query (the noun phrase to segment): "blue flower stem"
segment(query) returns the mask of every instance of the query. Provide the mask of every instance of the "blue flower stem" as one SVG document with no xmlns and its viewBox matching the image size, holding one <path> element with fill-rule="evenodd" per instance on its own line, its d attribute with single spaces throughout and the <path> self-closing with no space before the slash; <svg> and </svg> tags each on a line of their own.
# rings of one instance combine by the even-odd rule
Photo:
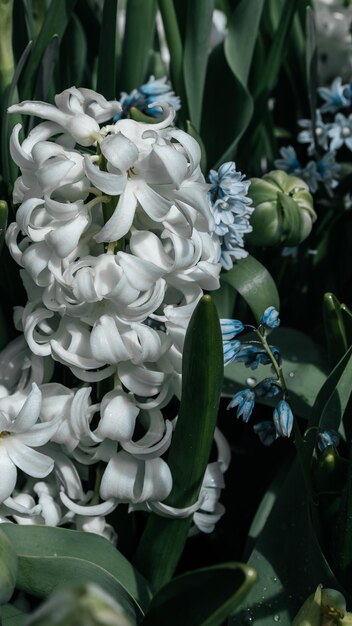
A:
<svg viewBox="0 0 352 626">
<path fill-rule="evenodd" d="M 296 419 L 294 415 L 293 424 L 294 439 L 306 489 L 310 502 L 312 510 L 313 511 L 317 505 L 317 501 L 313 487 L 311 477 L 309 458 L 306 453 L 305 444 Z M 259 338 L 271 362 L 283 393 L 285 399 L 288 397 L 288 390 L 281 366 L 278 363 L 273 354 L 264 334 L 262 334 L 259 327 L 255 332 Z"/>
</svg>

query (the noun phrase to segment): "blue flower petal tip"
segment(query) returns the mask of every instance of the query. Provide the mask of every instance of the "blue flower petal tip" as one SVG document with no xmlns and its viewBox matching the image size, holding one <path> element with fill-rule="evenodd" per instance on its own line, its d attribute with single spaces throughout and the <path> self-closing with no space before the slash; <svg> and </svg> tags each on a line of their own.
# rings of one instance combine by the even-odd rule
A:
<svg viewBox="0 0 352 626">
<path fill-rule="evenodd" d="M 340 440 L 340 436 L 335 430 L 331 429 L 327 429 L 319 433 L 317 439 L 317 445 L 319 450 L 322 451 L 329 446 L 333 445 L 334 447 L 338 446 Z"/>
<path fill-rule="evenodd" d="M 253 429 L 255 433 L 259 436 L 261 443 L 266 446 L 270 446 L 278 437 L 275 426 L 272 421 L 264 421 L 254 425 Z"/>
<path fill-rule="evenodd" d="M 286 400 L 281 400 L 278 404 L 273 413 L 273 419 L 277 434 L 282 437 L 289 437 L 291 433 L 293 425 L 293 414 L 289 405 Z"/>
<path fill-rule="evenodd" d="M 280 325 L 279 313 L 274 306 L 269 306 L 264 312 L 262 316 L 260 321 L 262 325 L 266 326 L 266 327 L 274 329 Z"/>
<path fill-rule="evenodd" d="M 242 417 L 244 422 L 248 422 L 253 410 L 255 403 L 255 393 L 250 389 L 247 388 L 235 394 L 232 399 L 227 408 L 228 410 L 237 406 L 237 418 Z"/>
</svg>

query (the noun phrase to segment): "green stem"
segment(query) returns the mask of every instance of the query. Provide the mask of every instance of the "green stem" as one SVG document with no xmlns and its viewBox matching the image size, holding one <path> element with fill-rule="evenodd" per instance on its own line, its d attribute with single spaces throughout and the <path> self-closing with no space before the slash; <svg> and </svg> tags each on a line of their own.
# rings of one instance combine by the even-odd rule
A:
<svg viewBox="0 0 352 626">
<path fill-rule="evenodd" d="M 255 331 L 267 353 L 269 357 L 276 374 L 285 397 L 289 396 L 288 395 L 288 391 L 282 370 L 274 356 L 269 345 L 265 336 L 261 334 L 260 330 L 258 329 Z"/>
</svg>

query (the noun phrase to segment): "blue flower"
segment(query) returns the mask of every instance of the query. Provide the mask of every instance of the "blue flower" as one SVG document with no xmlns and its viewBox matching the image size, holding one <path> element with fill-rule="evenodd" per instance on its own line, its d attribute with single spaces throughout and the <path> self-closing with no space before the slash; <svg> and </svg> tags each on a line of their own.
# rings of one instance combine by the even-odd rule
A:
<svg viewBox="0 0 352 626">
<path fill-rule="evenodd" d="M 277 380 L 272 378 L 268 378 L 261 381 L 256 385 L 254 389 L 255 393 L 258 397 L 274 397 L 280 393 L 281 388 Z"/>
<path fill-rule="evenodd" d="M 328 429 L 318 433 L 317 444 L 319 450 L 322 451 L 327 447 L 332 445 L 334 446 L 338 446 L 340 440 L 340 436 L 334 429 Z"/>
<path fill-rule="evenodd" d="M 229 340 L 234 338 L 238 334 L 242 332 L 245 328 L 243 324 L 240 320 L 230 319 L 221 319 L 220 321 L 222 336 L 224 340 Z"/>
<path fill-rule="evenodd" d="M 335 157 L 335 151 L 330 151 L 325 154 L 317 163 L 317 170 L 321 181 L 324 185 L 328 191 L 334 189 L 338 184 L 338 180 L 334 177 L 338 177 L 341 170 L 341 166 L 336 162 Z"/>
<path fill-rule="evenodd" d="M 237 340 L 233 340 L 235 341 L 224 341 L 223 343 L 224 361 L 224 366 L 225 366 L 236 360 L 236 356 L 239 351 L 241 346 L 241 342 Z"/>
<path fill-rule="evenodd" d="M 158 106 L 152 106 L 155 102 L 166 103 L 172 106 L 176 111 L 180 109 L 181 105 L 179 97 L 175 95 L 167 81 L 167 76 L 156 80 L 152 75 L 147 82 L 138 88 L 133 90 L 130 94 L 122 93 L 120 98 L 120 102 L 122 106 L 122 112 L 114 116 L 114 122 L 123 117 L 129 117 L 130 110 L 133 106 L 145 114 L 154 117 L 160 117 L 163 113 L 162 107 Z"/>
<path fill-rule="evenodd" d="M 315 150 L 315 142 L 313 136 L 313 124 L 312 120 L 308 119 L 303 119 L 298 121 L 298 123 L 301 127 L 305 129 L 299 133 L 297 138 L 300 143 L 308 143 L 308 154 L 313 154 Z M 315 131 L 315 139 L 319 146 L 321 146 L 324 150 L 328 150 L 328 133 L 330 125 L 325 123 L 322 119 L 320 110 L 316 110 Z"/>
<path fill-rule="evenodd" d="M 341 113 L 337 113 L 334 120 L 334 124 L 331 124 L 328 132 L 329 136 L 332 140 L 330 146 L 330 150 L 337 150 L 344 145 L 350 150 L 352 151 L 352 113 L 347 118 Z"/>
<path fill-rule="evenodd" d="M 270 446 L 278 437 L 275 427 L 272 421 L 264 421 L 254 425 L 253 428 L 254 432 L 258 435 L 262 444 L 266 446 Z"/>
<path fill-rule="evenodd" d="M 271 363 L 270 358 L 265 350 L 260 345 L 250 344 L 241 344 L 240 347 L 233 356 L 232 361 L 237 362 L 242 362 L 247 367 L 253 370 L 257 368 L 260 365 L 267 365 Z M 280 352 L 278 348 L 270 344 L 270 348 L 276 361 L 280 364 L 281 360 Z"/>
<path fill-rule="evenodd" d="M 265 326 L 272 329 L 278 327 L 280 324 L 279 313 L 274 306 L 269 306 L 264 312 L 261 318 L 260 323 Z"/>
<path fill-rule="evenodd" d="M 293 174 L 299 176 L 302 169 L 302 165 L 298 159 L 295 149 L 291 146 L 282 147 L 279 151 L 282 157 L 281 159 L 276 159 L 274 162 L 275 167 L 285 171 L 289 174 Z"/>
<path fill-rule="evenodd" d="M 242 417 L 244 422 L 248 422 L 250 416 L 253 410 L 255 402 L 255 395 L 252 390 L 247 388 L 235 394 L 228 406 L 227 409 L 237 406 L 237 418 Z"/>
<path fill-rule="evenodd" d="M 321 112 L 329 112 L 333 113 L 337 112 L 341 108 L 346 107 L 352 105 L 351 96 L 350 85 L 346 84 L 342 84 L 342 80 L 341 77 L 337 77 L 333 82 L 330 89 L 325 87 L 318 88 L 318 92 L 321 97 L 325 102 L 320 108 Z"/>
<path fill-rule="evenodd" d="M 283 437 L 289 437 L 291 433 L 293 425 L 293 415 L 291 409 L 289 405 L 285 400 L 281 400 L 278 404 L 273 413 L 273 419 L 277 434 Z"/>
<path fill-rule="evenodd" d="M 314 193 L 317 191 L 319 184 L 320 180 L 320 176 L 318 170 L 316 162 L 311 160 L 307 164 L 303 170 L 302 170 L 300 175 L 302 178 L 308 185 L 311 192 Z"/>
<path fill-rule="evenodd" d="M 241 172 L 236 171 L 236 166 L 234 162 L 225 162 L 217 171 L 211 170 L 209 174 L 211 185 L 208 196 L 210 207 L 214 217 L 215 225 L 215 233 L 220 237 L 221 251 L 219 259 L 225 269 L 230 270 L 233 266 L 233 259 L 237 260 L 245 257 L 249 254 L 244 248 L 244 235 L 252 231 L 252 227 L 249 222 L 250 216 L 254 209 L 251 205 L 252 201 L 247 195 L 250 183 Z"/>
</svg>

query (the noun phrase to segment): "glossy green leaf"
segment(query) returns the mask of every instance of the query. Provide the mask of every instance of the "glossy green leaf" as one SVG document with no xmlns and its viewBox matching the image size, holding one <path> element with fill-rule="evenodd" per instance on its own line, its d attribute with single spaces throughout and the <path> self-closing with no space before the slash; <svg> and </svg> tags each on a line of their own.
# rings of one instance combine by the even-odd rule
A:
<svg viewBox="0 0 352 626">
<path fill-rule="evenodd" d="M 121 64 L 118 79 L 119 90 L 129 92 L 143 84 L 147 78 L 146 73 L 148 65 L 148 59 L 149 51 L 152 47 L 153 38 L 155 29 L 156 9 L 156 0 L 128 0 L 126 14 L 126 22 L 122 50 Z"/>
<path fill-rule="evenodd" d="M 318 81 L 317 75 L 318 67 L 318 55 L 314 14 L 313 10 L 309 7 L 307 7 L 306 22 L 306 38 L 307 42 L 306 47 L 306 76 L 310 108 L 310 117 L 314 128 L 315 128 L 317 91 Z M 315 139 L 315 134 L 313 136 Z"/>
<path fill-rule="evenodd" d="M 2 626 L 25 626 L 26 614 L 21 611 L 14 606 L 10 604 L 6 604 L 0 607 L 0 614 L 1 622 Z"/>
<path fill-rule="evenodd" d="M 233 73 L 245 87 L 247 84 L 256 42 L 258 35 L 260 20 L 264 5 L 264 0 L 241 0 L 233 13 L 228 26 L 228 33 L 225 42 L 225 55 L 228 63 Z"/>
<path fill-rule="evenodd" d="M 7 536 L 0 527 L 0 605 L 4 604 L 10 600 L 14 591 L 16 583 L 18 570 L 18 560 L 15 548 L 12 541 Z"/>
<path fill-rule="evenodd" d="M 345 361 L 343 357 L 337 366 L 343 362 L 345 363 L 343 370 L 320 414 L 319 421 L 319 426 L 320 430 L 331 429 L 338 431 L 350 398 L 352 391 L 352 346 L 346 354 L 347 360 Z"/>
<path fill-rule="evenodd" d="M 299 462 L 295 460 L 281 488 L 281 492 L 268 518 L 248 561 L 249 565 L 257 571 L 258 583 L 254 585 L 229 621 L 229 626 L 242 626 L 249 623 L 257 623 L 261 626 L 272 626 L 275 622 L 283 626 L 291 626 L 293 619 L 308 596 L 315 591 L 318 584 L 338 590 L 346 595 L 327 562 L 323 554 L 313 529 Z M 348 605 L 352 599 L 346 597 Z"/>
<path fill-rule="evenodd" d="M 173 490 L 164 503 L 173 507 L 183 508 L 194 504 L 197 500 L 204 474 L 209 458 L 217 416 L 223 377 L 223 352 L 221 331 L 216 308 L 208 294 L 200 300 L 189 322 L 184 345 L 182 368 L 182 395 L 178 418 L 167 460 L 173 477 Z M 149 518 L 136 557 L 136 566 L 157 589 L 170 580 L 184 547 L 191 522 L 192 516 L 182 519 L 168 519 L 152 514 Z"/>
<path fill-rule="evenodd" d="M 323 349 L 304 333 L 295 329 L 281 327 L 272 331 L 268 341 L 280 349 L 282 360 L 282 368 L 289 391 L 289 400 L 293 410 L 296 415 L 310 419 L 311 411 L 318 394 L 327 377 L 328 371 L 326 354 Z M 225 367 L 225 373 L 223 395 L 228 396 L 233 396 L 235 392 L 248 386 L 247 378 L 254 379 L 258 382 L 270 375 L 270 367 L 262 366 L 253 372 L 240 363 L 233 363 Z M 258 402 L 271 406 L 276 406 L 278 398 L 258 398 Z"/>
<path fill-rule="evenodd" d="M 94 534 L 58 528 L 41 526 L 24 526 L 4 523 L 1 527 L 15 547 L 19 564 L 17 587 L 22 590 L 35 595 L 46 597 L 59 585 L 80 584 L 88 582 L 95 582 L 117 599 L 132 619 L 140 618 L 149 604 L 150 594 L 146 581 L 119 552 L 105 539 Z"/>
<path fill-rule="evenodd" d="M 237 295 L 236 290 L 229 284 L 225 282 L 221 282 L 220 288 L 216 291 L 212 292 L 212 298 L 216 306 L 218 313 L 220 319 L 225 318 L 225 319 L 232 318 Z"/>
<path fill-rule="evenodd" d="M 323 314 L 325 334 L 330 364 L 333 368 L 342 357 L 348 348 L 348 344 L 344 322 L 343 316 L 342 315 L 340 302 L 337 299 L 332 293 L 325 293 L 323 301 Z"/>
<path fill-rule="evenodd" d="M 234 608 L 245 596 L 256 580 L 256 574 L 253 568 L 240 563 L 227 563 L 190 572 L 176 578 L 164 586 L 154 597 L 146 615 L 142 622 L 142 626 L 184 626 L 220 626 Z"/>
<path fill-rule="evenodd" d="M 258 324 L 261 317 L 267 307 L 272 306 L 279 310 L 280 306 L 279 295 L 274 281 L 267 269 L 256 259 L 249 254 L 247 257 L 236 262 L 231 270 L 221 275 L 221 280 L 229 284 L 236 289 L 248 304 Z"/>
<path fill-rule="evenodd" d="M 204 87 L 209 50 L 209 41 L 212 23 L 212 17 L 214 6 L 214 0 L 192 0 L 192 2 L 188 2 L 187 21 L 183 60 L 183 72 L 189 113 L 191 122 L 195 129 L 199 130 L 200 125 Z"/>
<path fill-rule="evenodd" d="M 274 37 L 261 79 L 256 86 L 254 94 L 257 101 L 261 94 L 266 94 L 270 93 L 276 84 L 281 66 L 283 61 L 287 39 L 298 4 L 298 0 L 286 0 L 282 4 L 282 8 L 280 20 Z"/>
<path fill-rule="evenodd" d="M 69 22 L 61 43 L 60 50 L 60 62 L 59 69 L 62 83 L 61 90 L 71 87 L 72 85 L 81 86 L 84 84 L 84 73 L 88 50 L 86 37 L 80 20 L 73 14 Z"/>
<path fill-rule="evenodd" d="M 332 539 L 332 548 L 331 550 L 334 568 L 342 583 L 347 589 L 351 589 L 352 579 L 352 451 L 351 449 L 347 472 L 345 486 L 342 492 L 342 496 L 339 510 L 335 524 L 331 527 Z"/>
<path fill-rule="evenodd" d="M 250 122 L 253 111 L 253 100 L 247 88 L 248 77 L 254 54 L 254 49 L 259 30 L 259 24 L 264 2 L 260 0 L 241 0 L 233 11 L 224 45 L 218 46 L 210 55 L 206 82 L 201 134 L 205 141 L 209 162 L 216 168 L 224 162 L 233 159 L 237 144 Z"/>
<path fill-rule="evenodd" d="M 52 0 L 46 14 L 45 20 L 38 36 L 34 43 L 26 69 L 20 91 L 21 99 L 23 100 L 32 99 L 35 78 L 45 51 L 53 36 L 56 34 L 61 42 L 61 40 L 75 6 L 77 0 L 63 0 L 59 3 Z"/>
<path fill-rule="evenodd" d="M 102 21 L 100 32 L 99 54 L 98 61 L 97 84 L 97 91 L 102 94 L 108 99 L 116 99 L 116 65 L 117 61 L 116 54 L 117 38 L 118 34 L 117 21 L 117 0 L 110 0 L 104 2 L 103 8 Z"/>
</svg>

